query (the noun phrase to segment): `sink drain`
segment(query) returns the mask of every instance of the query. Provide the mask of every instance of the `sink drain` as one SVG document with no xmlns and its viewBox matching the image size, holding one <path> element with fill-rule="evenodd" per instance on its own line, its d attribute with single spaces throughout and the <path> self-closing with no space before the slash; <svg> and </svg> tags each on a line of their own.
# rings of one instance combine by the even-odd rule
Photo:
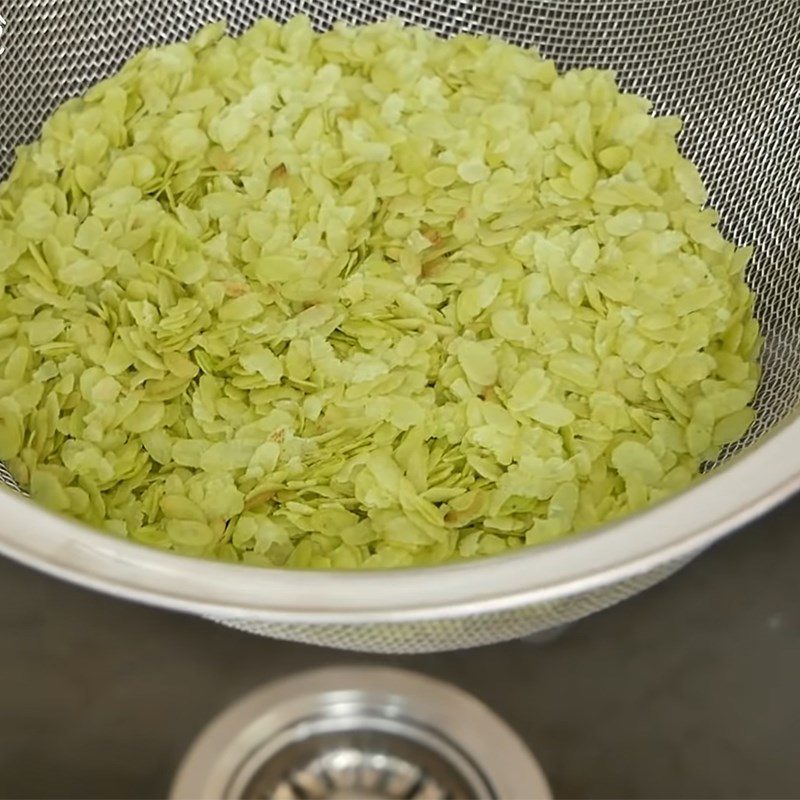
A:
<svg viewBox="0 0 800 800">
<path fill-rule="evenodd" d="M 491 789 L 479 771 L 456 751 L 447 752 L 446 744 L 424 731 L 392 722 L 391 726 L 376 724 L 377 720 L 352 718 L 347 721 L 347 728 L 334 734 L 310 730 L 304 725 L 303 739 L 270 754 L 260 753 L 256 760 L 260 765 L 238 796 L 263 800 L 317 800 L 358 796 L 361 800 L 405 798 L 440 800 L 447 798 L 490 796 Z"/>
<path fill-rule="evenodd" d="M 269 685 L 242 699 L 210 724 L 190 749 L 180 768 L 171 793 L 173 800 L 208 798 L 234 800 L 434 800 L 503 800 L 510 798 L 546 799 L 551 796 L 542 772 L 526 747 L 504 722 L 474 698 L 449 685 L 419 675 L 391 669 L 357 668 L 320 670 Z"/>
</svg>

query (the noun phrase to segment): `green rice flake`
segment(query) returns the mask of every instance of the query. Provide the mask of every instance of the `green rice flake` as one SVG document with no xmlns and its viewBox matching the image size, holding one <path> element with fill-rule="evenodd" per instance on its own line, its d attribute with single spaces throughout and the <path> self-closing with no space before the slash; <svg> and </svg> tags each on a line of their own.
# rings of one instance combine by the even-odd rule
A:
<svg viewBox="0 0 800 800">
<path fill-rule="evenodd" d="M 651 115 L 649 102 L 619 90 L 610 71 L 585 69 L 559 74 L 553 62 L 495 38 L 462 35 L 446 40 L 398 21 L 318 32 L 300 15 L 283 25 L 266 19 L 235 39 L 217 22 L 184 43 L 146 50 L 112 77 L 56 110 L 37 141 L 19 148 L 17 166 L 0 188 L 0 457 L 37 502 L 113 534 L 174 552 L 262 566 L 322 569 L 385 569 L 491 555 L 572 535 L 679 491 L 753 423 L 760 337 L 744 275 L 752 249 L 735 247 L 721 236 L 700 173 L 676 147 L 679 119 Z"/>
</svg>

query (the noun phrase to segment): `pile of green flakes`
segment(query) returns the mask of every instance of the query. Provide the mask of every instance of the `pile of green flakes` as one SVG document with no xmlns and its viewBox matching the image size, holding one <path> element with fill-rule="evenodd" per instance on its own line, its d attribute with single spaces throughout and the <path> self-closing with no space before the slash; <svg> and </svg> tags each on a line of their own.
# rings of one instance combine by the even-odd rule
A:
<svg viewBox="0 0 800 800">
<path fill-rule="evenodd" d="M 722 444 L 739 438 L 752 422 L 759 334 L 743 272 L 750 253 L 723 240 L 697 171 L 677 150 L 678 118 L 652 118 L 647 100 L 619 92 L 611 72 L 587 69 L 558 74 L 552 61 L 492 38 L 460 36 L 448 41 L 395 22 L 316 34 L 301 16 L 283 26 L 266 19 L 235 40 L 214 24 L 188 42 L 142 52 L 113 77 L 61 107 L 45 125 L 40 141 L 20 149 L 14 171 L 0 190 L 0 458 L 37 501 L 122 537 L 186 554 L 264 565 L 320 568 L 393 567 L 492 554 L 561 537 L 630 512 L 688 485 Z"/>
</svg>

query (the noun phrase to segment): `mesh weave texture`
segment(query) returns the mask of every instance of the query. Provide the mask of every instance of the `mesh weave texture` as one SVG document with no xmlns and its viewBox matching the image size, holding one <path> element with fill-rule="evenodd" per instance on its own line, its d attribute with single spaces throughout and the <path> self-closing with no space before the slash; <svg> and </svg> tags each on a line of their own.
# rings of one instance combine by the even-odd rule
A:
<svg viewBox="0 0 800 800">
<path fill-rule="evenodd" d="M 502 611 L 422 621 L 374 623 L 356 625 L 345 623 L 320 625 L 299 623 L 283 624 L 244 618 L 208 617 L 224 625 L 243 631 L 274 638 L 346 650 L 384 654 L 428 653 L 486 645 L 522 638 L 569 623 L 616 604 L 654 585 L 669 576 L 691 559 L 686 558 L 666 562 L 654 570 L 590 591 L 570 595 L 550 601 Z"/>
<path fill-rule="evenodd" d="M 795 410 L 800 399 L 800 39 L 800 4 L 795 0 L 491 0 L 141 0 L 13 0 L 5 11 L 4 53 L 0 57 L 0 177 L 6 174 L 13 160 L 13 147 L 36 137 L 42 123 L 58 104 L 118 69 L 126 59 L 145 46 L 184 39 L 205 23 L 226 18 L 233 33 L 240 33 L 263 15 L 283 20 L 305 12 L 320 29 L 338 20 L 362 24 L 395 15 L 449 36 L 459 31 L 496 34 L 517 45 L 535 45 L 562 68 L 590 66 L 614 69 L 623 88 L 650 97 L 658 114 L 677 114 L 685 120 L 682 150 L 697 164 L 709 188 L 711 203 L 721 214 L 723 232 L 736 242 L 757 247 L 747 279 L 758 297 L 757 310 L 765 339 L 762 382 L 757 399 L 758 418 L 745 439 L 723 452 L 720 461 L 752 443 Z M 565 622 L 609 605 L 658 580 L 677 566 L 668 562 L 653 573 L 557 602 L 499 614 L 402 626 L 274 626 L 251 620 L 227 620 L 228 624 L 258 633 L 352 649 L 397 652 L 446 649 L 509 639 Z M 1 464 L 0 481 L 14 485 Z"/>
</svg>

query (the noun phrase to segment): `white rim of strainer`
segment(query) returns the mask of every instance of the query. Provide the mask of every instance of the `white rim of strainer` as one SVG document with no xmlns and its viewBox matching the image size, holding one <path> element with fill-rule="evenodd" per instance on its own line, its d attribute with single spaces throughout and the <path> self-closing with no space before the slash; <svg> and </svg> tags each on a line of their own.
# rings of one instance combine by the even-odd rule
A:
<svg viewBox="0 0 800 800">
<path fill-rule="evenodd" d="M 505 555 L 440 566 L 371 572 L 272 569 L 205 560 L 162 551 L 95 531 L 75 521 L 46 511 L 10 489 L 0 494 L 0 553 L 50 574 L 116 596 L 188 612 L 231 619 L 243 617 L 277 623 L 327 624 L 420 621 L 496 612 L 571 596 L 629 578 L 697 552 L 780 502 L 800 486 L 800 416 L 694 486 L 650 508 L 575 537 Z"/>
</svg>

